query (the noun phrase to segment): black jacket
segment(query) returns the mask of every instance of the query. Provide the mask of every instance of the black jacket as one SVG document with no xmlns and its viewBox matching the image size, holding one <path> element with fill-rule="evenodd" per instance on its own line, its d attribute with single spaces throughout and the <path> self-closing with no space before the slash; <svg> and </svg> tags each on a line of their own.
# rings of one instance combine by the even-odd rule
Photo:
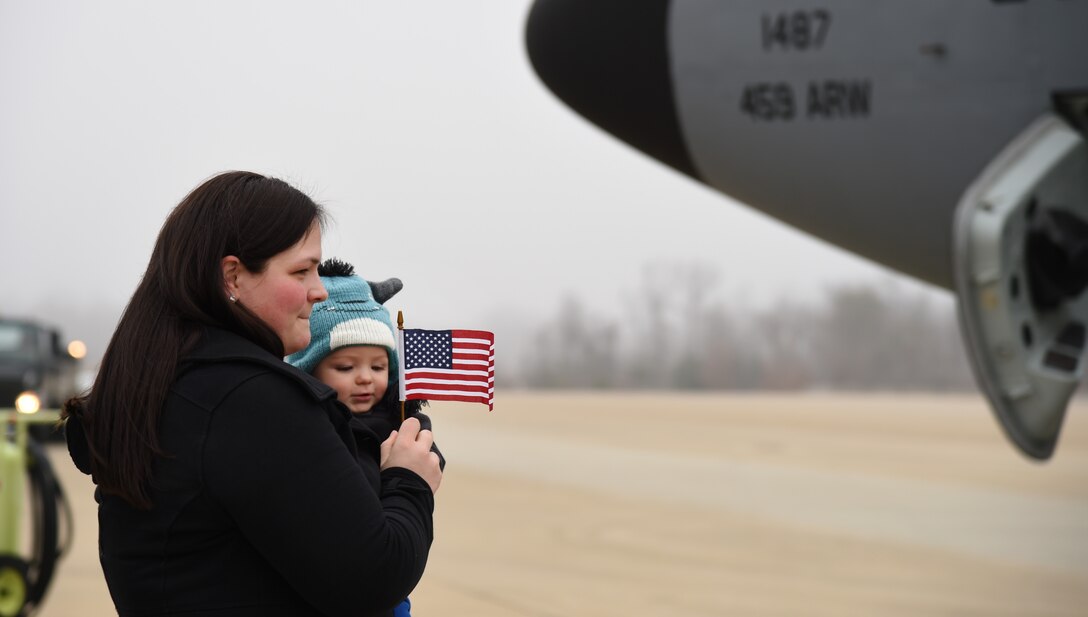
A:
<svg viewBox="0 0 1088 617">
<path fill-rule="evenodd" d="M 335 400 L 335 391 L 241 337 L 211 327 L 197 349 L 183 360 L 179 375 L 166 400 L 158 433 L 165 456 L 156 461 L 152 485 L 152 510 L 136 510 L 121 499 L 98 491 L 101 563 L 114 601 L 120 616 L 171 615 L 227 616 L 332 615 L 392 615 L 392 607 L 409 594 L 423 573 L 432 538 L 433 495 L 423 479 L 404 468 L 378 469 L 380 439 L 359 434 L 365 427 L 349 428 L 350 412 Z M 88 470 L 81 428 L 69 429 L 70 450 L 79 468 Z M 356 443 L 372 451 L 358 454 Z"/>
<path fill-rule="evenodd" d="M 396 384 L 391 384 L 385 396 L 369 413 L 352 414 L 350 424 L 360 451 L 358 455 L 366 457 L 365 445 L 376 436 L 380 443 L 389 437 L 393 430 L 398 430 L 401 424 L 399 399 Z M 405 417 L 414 417 L 419 421 L 421 430 L 432 430 L 432 423 L 429 417 L 420 411 L 427 402 L 423 400 L 412 400 L 405 403 Z M 446 462 L 436 443 L 432 443 L 431 451 L 438 454 L 440 469 L 444 471 Z"/>
</svg>

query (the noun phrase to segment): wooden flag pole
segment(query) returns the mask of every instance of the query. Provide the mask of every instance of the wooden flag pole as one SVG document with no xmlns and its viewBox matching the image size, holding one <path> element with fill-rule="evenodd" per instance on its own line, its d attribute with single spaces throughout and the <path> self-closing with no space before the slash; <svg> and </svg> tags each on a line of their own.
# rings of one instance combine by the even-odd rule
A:
<svg viewBox="0 0 1088 617">
<path fill-rule="evenodd" d="M 397 323 L 398 333 L 403 341 L 403 323 L 404 323 L 402 311 L 398 310 Z M 402 424 L 405 419 L 405 402 L 402 398 L 400 401 L 400 420 Z M 402 363 L 406 360 L 403 357 L 398 359 Z M 398 388 L 403 387 L 403 384 L 398 383 Z"/>
</svg>

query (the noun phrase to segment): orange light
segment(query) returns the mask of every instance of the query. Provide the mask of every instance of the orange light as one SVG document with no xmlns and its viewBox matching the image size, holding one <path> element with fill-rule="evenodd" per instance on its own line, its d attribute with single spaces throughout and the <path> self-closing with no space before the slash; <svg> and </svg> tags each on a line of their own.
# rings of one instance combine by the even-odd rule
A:
<svg viewBox="0 0 1088 617">
<path fill-rule="evenodd" d="M 76 359 L 81 359 L 86 356 L 87 350 L 86 346 L 81 340 L 73 340 L 68 345 L 67 349 L 70 356 Z"/>
</svg>

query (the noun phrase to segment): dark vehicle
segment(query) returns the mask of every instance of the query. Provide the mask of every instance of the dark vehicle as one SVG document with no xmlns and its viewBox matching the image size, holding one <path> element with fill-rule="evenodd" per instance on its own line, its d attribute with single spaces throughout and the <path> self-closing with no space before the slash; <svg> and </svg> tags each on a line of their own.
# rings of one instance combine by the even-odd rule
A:
<svg viewBox="0 0 1088 617">
<path fill-rule="evenodd" d="M 57 408 L 78 391 L 79 358 L 84 354 L 83 345 L 77 341 L 70 345 L 64 342 L 58 330 L 30 321 L 4 318 L 0 318 L 0 408 L 16 408 L 16 399 L 23 397 L 22 405 L 45 408 Z M 32 432 L 36 438 L 61 437 L 60 432 L 47 425 L 37 425 Z"/>
</svg>

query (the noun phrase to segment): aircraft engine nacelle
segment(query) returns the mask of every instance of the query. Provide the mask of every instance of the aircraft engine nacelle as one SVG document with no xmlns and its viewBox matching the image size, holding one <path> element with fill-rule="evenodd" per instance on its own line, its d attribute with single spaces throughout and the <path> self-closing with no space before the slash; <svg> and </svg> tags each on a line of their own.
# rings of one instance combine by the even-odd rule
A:
<svg viewBox="0 0 1088 617">
<path fill-rule="evenodd" d="M 956 292 L 962 328 L 979 382 L 1011 440 L 1032 458 L 1048 458 L 1054 449 L 1067 402 L 1084 374 L 1088 265 L 1088 169 L 1084 155 L 1088 110 L 1088 3 L 1051 0 L 972 2 L 873 0 L 830 0 L 806 4 L 785 0 L 536 0 L 527 21 L 526 42 L 532 65 L 544 83 L 565 103 L 610 133 L 689 176 L 804 231 L 907 274 Z"/>
<path fill-rule="evenodd" d="M 954 245 L 957 304 L 962 331 L 978 381 L 1010 438 L 1026 453 L 1037 458 L 1049 458 L 1055 447 L 1067 403 L 1084 375 L 1086 327 L 1088 317 L 1088 229 L 1088 145 L 1083 137 L 1056 116 L 1044 116 L 1013 141 L 969 188 L 956 210 Z"/>
</svg>

